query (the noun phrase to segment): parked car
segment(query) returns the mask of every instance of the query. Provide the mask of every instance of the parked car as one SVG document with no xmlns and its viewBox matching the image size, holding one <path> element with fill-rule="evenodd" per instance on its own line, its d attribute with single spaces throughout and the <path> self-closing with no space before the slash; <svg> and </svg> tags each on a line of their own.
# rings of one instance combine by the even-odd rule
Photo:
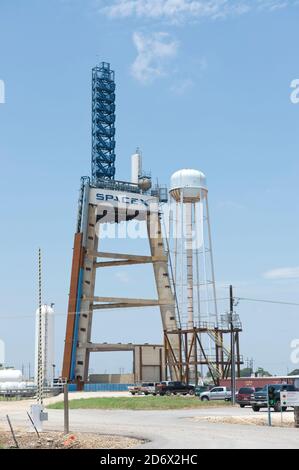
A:
<svg viewBox="0 0 299 470">
<path fill-rule="evenodd" d="M 281 407 L 280 398 L 280 393 L 282 390 L 291 391 L 297 391 L 294 385 L 288 384 L 270 384 L 259 390 L 254 393 L 251 400 L 251 404 L 253 411 L 258 412 L 262 408 L 268 408 L 268 396 L 267 398 L 268 390 L 268 386 L 273 387 L 275 391 L 274 394 L 274 398 L 275 402 L 272 406 L 275 412 L 286 411 L 287 407 Z"/>
<path fill-rule="evenodd" d="M 218 386 L 206 391 L 202 392 L 199 396 L 202 401 L 207 400 L 222 400 L 229 401 L 231 398 L 231 389 L 228 387 L 224 387 Z"/>
<path fill-rule="evenodd" d="M 157 383 L 156 392 L 161 396 L 167 395 L 168 396 L 172 394 L 194 395 L 195 389 L 194 385 L 189 385 L 185 383 L 177 381 L 171 381 L 167 382 L 162 382 L 158 384 Z"/>
<path fill-rule="evenodd" d="M 254 396 L 254 393 L 262 389 L 262 387 L 256 387 L 258 388 L 252 387 L 241 387 L 237 393 L 236 398 L 236 403 L 240 405 L 241 409 L 242 408 L 246 406 L 251 406 L 252 397 Z"/>
</svg>

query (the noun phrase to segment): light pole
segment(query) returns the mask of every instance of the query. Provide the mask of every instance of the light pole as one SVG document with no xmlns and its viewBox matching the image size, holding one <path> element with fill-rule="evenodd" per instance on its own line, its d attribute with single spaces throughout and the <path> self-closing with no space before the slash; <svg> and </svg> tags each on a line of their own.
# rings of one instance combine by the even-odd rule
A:
<svg viewBox="0 0 299 470">
<path fill-rule="evenodd" d="M 231 392 L 232 396 L 231 399 L 232 405 L 235 405 L 236 393 L 236 383 L 235 364 L 235 344 L 234 335 L 233 314 L 234 301 L 233 294 L 233 287 L 234 286 L 230 285 L 230 318 L 231 340 Z"/>
<path fill-rule="evenodd" d="M 52 364 L 52 384 L 54 387 L 55 372 L 56 365 L 54 364 Z"/>
</svg>

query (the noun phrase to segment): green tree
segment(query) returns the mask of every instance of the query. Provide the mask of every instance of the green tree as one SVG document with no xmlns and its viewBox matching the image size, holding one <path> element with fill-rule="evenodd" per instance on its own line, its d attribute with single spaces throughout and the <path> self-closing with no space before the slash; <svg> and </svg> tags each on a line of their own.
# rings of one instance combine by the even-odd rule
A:
<svg viewBox="0 0 299 470">
<path fill-rule="evenodd" d="M 245 368 L 244 368 L 240 370 L 240 376 L 243 377 L 250 377 L 253 371 L 252 368 L 247 368 L 249 367 Z"/>
<path fill-rule="evenodd" d="M 288 376 L 299 375 L 299 369 L 295 369 L 289 373 Z"/>
<path fill-rule="evenodd" d="M 261 367 L 258 367 L 258 368 L 255 373 L 258 376 L 264 377 L 268 377 L 272 376 L 272 374 Z"/>
</svg>

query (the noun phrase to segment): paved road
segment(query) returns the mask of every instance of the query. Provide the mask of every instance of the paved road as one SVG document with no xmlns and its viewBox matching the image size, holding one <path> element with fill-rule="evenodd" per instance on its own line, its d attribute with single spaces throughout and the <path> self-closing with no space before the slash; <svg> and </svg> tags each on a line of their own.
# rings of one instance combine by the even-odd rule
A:
<svg viewBox="0 0 299 470">
<path fill-rule="evenodd" d="M 191 448 L 195 449 L 232 448 L 299 448 L 299 430 L 294 428 L 270 428 L 261 426 L 215 423 L 193 420 L 192 417 L 209 416 L 246 416 L 253 413 L 250 409 L 244 409 L 227 407 L 222 408 L 186 410 L 150 411 L 112 410 L 70 410 L 70 426 L 72 431 L 84 431 L 140 437 L 149 441 L 141 447 L 150 449 L 171 448 Z M 63 430 L 63 410 L 49 410 L 49 420 L 44 428 L 51 430 Z M 9 414 L 15 426 L 28 426 L 24 410 L 13 409 Z M 0 405 L 0 422 L 3 426 L 4 417 Z"/>
</svg>

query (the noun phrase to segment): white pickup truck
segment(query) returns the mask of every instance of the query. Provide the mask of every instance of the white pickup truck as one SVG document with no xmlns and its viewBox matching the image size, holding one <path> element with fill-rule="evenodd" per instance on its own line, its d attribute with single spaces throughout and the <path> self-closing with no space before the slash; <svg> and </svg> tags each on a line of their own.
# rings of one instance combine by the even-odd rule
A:
<svg viewBox="0 0 299 470">
<path fill-rule="evenodd" d="M 227 401 L 231 399 L 231 389 L 228 387 L 224 387 L 218 386 L 206 391 L 202 392 L 199 397 L 202 401 L 207 400 L 225 400 Z"/>
<path fill-rule="evenodd" d="M 157 394 L 156 387 L 157 383 L 153 382 L 145 382 L 139 385 L 130 386 L 128 387 L 128 391 L 133 395 L 139 394 L 150 395 L 155 395 Z"/>
</svg>

